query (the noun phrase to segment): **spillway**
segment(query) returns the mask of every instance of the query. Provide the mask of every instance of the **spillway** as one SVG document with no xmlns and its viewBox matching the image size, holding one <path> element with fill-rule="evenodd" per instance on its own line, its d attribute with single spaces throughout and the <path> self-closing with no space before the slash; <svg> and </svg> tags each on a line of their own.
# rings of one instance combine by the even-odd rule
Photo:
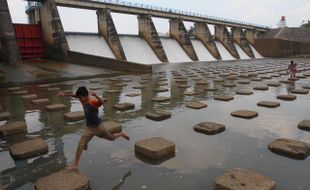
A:
<svg viewBox="0 0 310 190">
<path fill-rule="evenodd" d="M 168 58 L 168 61 L 172 63 L 183 62 L 192 62 L 192 61 L 188 55 L 187 55 L 183 49 L 175 39 L 168 38 L 162 37 L 161 36 L 161 41 L 165 51 Z"/>
<path fill-rule="evenodd" d="M 145 40 L 141 38 L 138 36 L 131 36 L 127 35 L 121 36 L 120 34 L 120 40 L 125 53 L 126 57 L 128 61 L 136 62 L 146 64 L 162 63 L 161 62 L 156 55 L 152 49 Z"/>
<path fill-rule="evenodd" d="M 235 46 L 240 57 L 240 59 L 251 59 L 243 50 L 236 42 L 235 45 Z"/>
<path fill-rule="evenodd" d="M 217 47 L 219 51 L 222 58 L 222 60 L 235 60 L 235 59 L 228 51 L 223 45 L 221 42 L 217 41 L 215 41 Z"/>
<path fill-rule="evenodd" d="M 115 59 L 115 57 L 109 46 L 104 38 L 98 36 L 98 34 L 77 34 L 67 33 L 66 36 L 70 50 L 73 51 L 96 56 L 112 58 Z"/>
<path fill-rule="evenodd" d="M 255 58 L 263 58 L 262 54 L 261 56 L 260 53 L 250 44 L 252 50 L 254 54 Z"/>
<path fill-rule="evenodd" d="M 202 43 L 202 42 L 196 39 L 191 39 L 194 49 L 198 57 L 199 61 L 212 61 L 216 60 L 211 54 L 208 50 Z"/>
</svg>

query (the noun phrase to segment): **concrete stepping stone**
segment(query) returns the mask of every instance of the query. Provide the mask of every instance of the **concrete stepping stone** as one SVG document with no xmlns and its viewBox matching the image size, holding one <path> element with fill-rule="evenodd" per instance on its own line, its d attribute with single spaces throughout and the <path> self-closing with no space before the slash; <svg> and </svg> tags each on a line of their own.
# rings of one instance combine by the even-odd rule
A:
<svg viewBox="0 0 310 190">
<path fill-rule="evenodd" d="M 224 79 L 220 78 L 217 78 L 212 81 L 216 83 L 223 82 L 224 82 Z"/>
<path fill-rule="evenodd" d="M 20 87 L 13 87 L 6 89 L 10 92 L 19 91 L 23 89 Z"/>
<path fill-rule="evenodd" d="M 197 81 L 196 84 L 199 85 L 207 85 L 210 84 L 206 81 Z"/>
<path fill-rule="evenodd" d="M 234 97 L 226 95 L 219 95 L 214 97 L 215 100 L 224 101 L 229 101 L 234 99 Z"/>
<path fill-rule="evenodd" d="M 202 133 L 208 135 L 213 135 L 218 134 L 224 131 L 225 131 L 226 128 L 225 125 L 220 124 L 211 122 L 204 122 L 197 124 L 192 128 L 197 132 Z"/>
<path fill-rule="evenodd" d="M 200 102 L 194 101 L 196 102 L 190 102 L 186 103 L 186 107 L 194 109 L 202 109 L 207 107 L 207 104 Z"/>
<path fill-rule="evenodd" d="M 237 80 L 239 78 L 235 75 L 231 75 L 227 77 L 227 80 Z"/>
<path fill-rule="evenodd" d="M 237 90 L 235 93 L 239 95 L 252 95 L 253 93 L 253 91 L 249 90 Z"/>
<path fill-rule="evenodd" d="M 110 89 L 105 91 L 107 93 L 120 93 L 122 91 L 114 89 Z"/>
<path fill-rule="evenodd" d="M 157 92 L 166 92 L 170 90 L 167 88 L 155 88 L 154 91 Z"/>
<path fill-rule="evenodd" d="M 62 104 L 50 104 L 52 105 L 47 105 L 46 108 L 48 111 L 57 111 L 62 110 L 66 108 L 66 105 Z"/>
<path fill-rule="evenodd" d="M 126 102 L 122 103 L 121 103 L 113 105 L 113 108 L 120 111 L 126 111 L 135 109 L 135 104 L 130 103 Z"/>
<path fill-rule="evenodd" d="M 216 177 L 214 183 L 214 190 L 276 190 L 276 183 L 272 179 L 268 177 L 247 169 L 241 168 L 237 168 L 225 173 L 224 175 Z"/>
<path fill-rule="evenodd" d="M 7 120 L 10 118 L 11 114 L 8 112 L 0 112 L 0 121 Z"/>
<path fill-rule="evenodd" d="M 272 79 L 272 77 L 270 76 L 261 76 L 262 79 Z"/>
<path fill-rule="evenodd" d="M 137 85 L 133 86 L 133 89 L 144 89 L 148 86 L 144 85 Z"/>
<path fill-rule="evenodd" d="M 88 177 L 80 173 L 81 172 L 67 170 L 63 170 L 45 177 L 43 177 L 37 180 L 34 185 L 36 190 L 89 190 L 90 188 L 90 181 Z"/>
<path fill-rule="evenodd" d="M 310 89 L 310 85 L 303 85 L 302 88 L 305 89 Z"/>
<path fill-rule="evenodd" d="M 50 102 L 49 99 L 44 99 L 46 98 L 42 99 L 38 99 L 32 100 L 32 103 L 36 105 L 44 104 L 48 104 Z"/>
<path fill-rule="evenodd" d="M 135 152 L 145 157 L 153 160 L 157 160 L 162 159 L 168 157 L 170 157 L 175 154 L 175 143 L 172 142 L 172 141 L 159 137 L 153 137 L 155 138 L 150 138 L 139 141 L 135 143 Z"/>
<path fill-rule="evenodd" d="M 58 91 L 62 90 L 58 87 L 55 87 L 51 88 L 47 88 L 47 90 L 51 92 L 54 91 Z"/>
<path fill-rule="evenodd" d="M 251 82 L 248 80 L 240 80 L 236 82 L 239 84 L 249 84 Z"/>
<path fill-rule="evenodd" d="M 18 91 L 14 91 L 13 94 L 16 95 L 23 95 L 28 93 L 28 91 L 26 90 L 22 90 Z"/>
<path fill-rule="evenodd" d="M 260 78 L 252 78 L 251 81 L 258 82 L 263 80 Z"/>
<path fill-rule="evenodd" d="M 35 94 L 31 94 L 27 95 L 23 95 L 22 98 L 26 100 L 32 100 L 37 98 L 38 96 Z"/>
<path fill-rule="evenodd" d="M 280 85 L 282 84 L 275 82 L 274 82 L 267 83 L 267 86 L 276 87 L 282 86 Z"/>
<path fill-rule="evenodd" d="M 258 102 L 257 105 L 262 107 L 271 108 L 275 108 L 280 106 L 280 103 L 279 102 L 267 101 L 260 101 L 262 102 Z"/>
<path fill-rule="evenodd" d="M 231 115 L 235 117 L 247 119 L 251 119 L 257 117 L 258 115 L 258 113 L 254 111 L 244 110 L 238 110 L 236 111 L 231 113 Z"/>
<path fill-rule="evenodd" d="M 145 116 L 146 116 L 146 118 L 156 121 L 160 121 L 165 120 L 171 118 L 171 113 L 165 111 L 159 110 L 155 110 L 153 111 L 147 112 Z"/>
<path fill-rule="evenodd" d="M 127 86 L 127 83 L 116 83 L 118 84 L 114 84 L 114 86 L 119 87 L 123 87 Z"/>
<path fill-rule="evenodd" d="M 126 96 L 131 97 L 141 96 L 141 93 L 135 92 L 131 92 L 133 93 L 127 93 Z"/>
<path fill-rule="evenodd" d="M 277 98 L 278 99 L 286 101 L 292 101 L 296 100 L 297 97 L 294 95 L 278 95 Z"/>
<path fill-rule="evenodd" d="M 268 147 L 272 152 L 285 156 L 295 159 L 303 160 L 307 158 L 310 154 L 310 144 L 295 140 L 286 138 L 280 138 L 282 139 L 278 139 L 269 144 Z"/>
<path fill-rule="evenodd" d="M 212 87 L 208 87 L 204 89 L 207 91 L 217 91 L 218 89 L 219 88 Z"/>
<path fill-rule="evenodd" d="M 305 120 L 303 121 L 298 124 L 298 128 L 302 130 L 309 131 L 310 131 L 310 120 Z"/>
<path fill-rule="evenodd" d="M 224 84 L 221 86 L 226 87 L 236 87 L 236 84 Z"/>
<path fill-rule="evenodd" d="M 122 131 L 122 124 L 114 121 L 106 121 L 108 122 L 103 122 L 102 124 L 104 127 L 106 129 L 112 133 L 118 133 Z"/>
<path fill-rule="evenodd" d="M 189 88 L 190 86 L 191 85 L 184 84 L 183 85 L 179 85 L 176 87 L 181 88 Z"/>
<path fill-rule="evenodd" d="M 73 112 L 65 113 L 64 117 L 67 121 L 72 122 L 83 120 L 85 119 L 85 116 L 84 111 L 77 111 Z"/>
<path fill-rule="evenodd" d="M 1 126 L 0 127 L 0 136 L 6 136 L 13 135 L 21 133 L 25 133 L 27 130 L 26 124 L 23 122 L 9 122 Z"/>
<path fill-rule="evenodd" d="M 41 138 L 37 138 L 35 139 L 29 140 L 10 146 L 10 152 L 13 158 L 17 160 L 19 160 L 31 158 L 42 155 L 48 153 L 48 146 L 46 142 L 42 139 Z"/>
<path fill-rule="evenodd" d="M 159 96 L 157 97 L 155 97 L 151 99 L 152 101 L 157 102 L 165 102 L 170 100 L 170 98 L 169 97 Z"/>
<path fill-rule="evenodd" d="M 309 90 L 303 89 L 295 89 L 290 91 L 292 92 L 290 93 L 297 94 L 301 94 L 305 95 L 309 93 Z"/>
<path fill-rule="evenodd" d="M 253 88 L 254 90 L 258 90 L 265 91 L 269 89 L 268 86 L 254 86 Z"/>
<path fill-rule="evenodd" d="M 197 92 L 191 91 L 187 91 L 183 93 L 183 95 L 190 96 L 198 95 L 197 94 Z"/>
<path fill-rule="evenodd" d="M 292 82 L 289 80 L 281 80 L 278 82 L 285 84 L 290 84 Z"/>
<path fill-rule="evenodd" d="M 178 83 L 187 83 L 188 82 L 187 79 L 175 79 L 175 82 Z"/>
<path fill-rule="evenodd" d="M 42 84 L 37 86 L 40 88 L 48 88 L 52 86 L 49 84 Z"/>
</svg>

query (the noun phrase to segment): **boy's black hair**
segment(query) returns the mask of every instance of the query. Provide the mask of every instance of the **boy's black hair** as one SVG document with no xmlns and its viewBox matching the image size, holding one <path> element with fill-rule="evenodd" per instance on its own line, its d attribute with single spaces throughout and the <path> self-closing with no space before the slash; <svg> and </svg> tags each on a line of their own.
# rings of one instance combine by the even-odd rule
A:
<svg viewBox="0 0 310 190">
<path fill-rule="evenodd" d="M 293 62 L 295 61 L 291 61 L 291 64 L 295 63 Z"/>
<path fill-rule="evenodd" d="M 88 89 L 84 86 L 80 87 L 79 87 L 76 92 L 75 96 L 78 97 L 85 97 L 89 95 Z"/>
</svg>

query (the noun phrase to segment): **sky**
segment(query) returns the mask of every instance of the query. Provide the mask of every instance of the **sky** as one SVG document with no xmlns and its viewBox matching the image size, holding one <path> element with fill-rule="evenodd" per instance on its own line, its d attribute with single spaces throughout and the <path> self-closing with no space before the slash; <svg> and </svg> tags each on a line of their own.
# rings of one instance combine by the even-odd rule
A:
<svg viewBox="0 0 310 190">
<path fill-rule="evenodd" d="M 242 21 L 258 24 L 266 25 L 273 28 L 276 28 L 281 16 L 286 16 L 288 26 L 293 27 L 300 26 L 303 20 L 310 20 L 310 0 L 244 0 L 188 0 L 129 0 L 132 2 L 169 8 L 199 13 Z M 88 32 L 97 32 L 97 20 L 95 11 L 83 10 L 70 8 L 58 7 L 59 11 L 65 31 Z M 138 34 L 138 24 L 136 15 L 126 15 L 113 13 L 112 16 L 118 33 L 125 34 Z M 12 18 L 14 23 L 27 23 L 27 17 L 25 13 L 25 0 L 8 0 Z M 158 32 L 163 34 L 169 32 L 169 21 L 166 19 L 153 18 L 154 23 Z M 188 29 L 194 24 L 186 21 L 185 25 Z M 209 26 L 212 34 L 214 30 L 213 27 Z"/>
</svg>

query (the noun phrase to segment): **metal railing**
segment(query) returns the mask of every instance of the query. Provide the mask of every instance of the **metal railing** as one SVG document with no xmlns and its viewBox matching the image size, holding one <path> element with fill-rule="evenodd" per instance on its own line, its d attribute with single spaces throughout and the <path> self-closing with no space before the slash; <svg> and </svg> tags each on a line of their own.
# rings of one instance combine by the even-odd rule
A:
<svg viewBox="0 0 310 190">
<path fill-rule="evenodd" d="M 84 0 L 86 1 L 90 1 L 102 3 L 117 5 L 125 6 L 133 8 L 138 8 L 145 9 L 149 10 L 176 14 L 186 16 L 196 17 L 198 18 L 211 20 L 216 21 L 229 23 L 233 24 L 237 24 L 244 25 L 252 27 L 267 29 L 271 29 L 270 28 L 269 26 L 257 24 L 241 21 L 225 18 L 214 16 L 212 16 L 200 13 L 196 13 L 187 11 L 179 10 L 157 6 L 149 5 L 142 4 L 119 0 Z M 26 12 L 35 6 L 40 6 L 40 3 L 36 2 L 29 2 L 27 6 L 26 7 Z"/>
</svg>

